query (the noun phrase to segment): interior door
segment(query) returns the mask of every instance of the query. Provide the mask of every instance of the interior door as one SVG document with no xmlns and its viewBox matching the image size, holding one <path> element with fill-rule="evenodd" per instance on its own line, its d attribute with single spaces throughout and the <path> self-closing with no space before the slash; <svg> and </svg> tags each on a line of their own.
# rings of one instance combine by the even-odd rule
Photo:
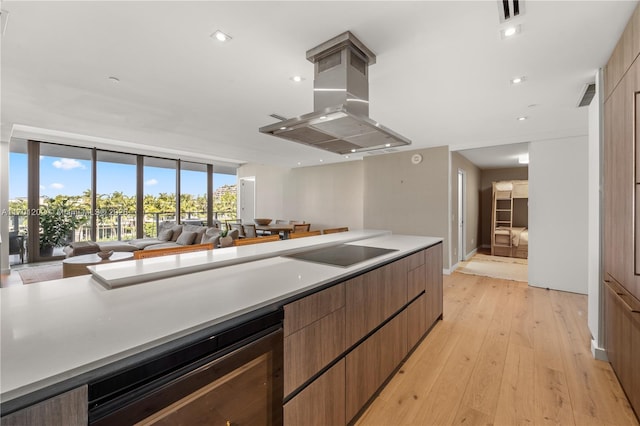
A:
<svg viewBox="0 0 640 426">
<path fill-rule="evenodd" d="M 458 253 L 457 260 L 461 261 L 465 260 L 465 255 L 466 251 L 465 244 L 465 237 L 466 233 L 465 224 L 466 207 L 465 202 L 465 191 L 466 187 L 464 170 L 459 169 L 458 172 L 458 243 Z"/>
<path fill-rule="evenodd" d="M 240 196 L 239 217 L 245 222 L 253 222 L 253 218 L 255 217 L 255 177 L 245 177 L 240 179 Z"/>
</svg>

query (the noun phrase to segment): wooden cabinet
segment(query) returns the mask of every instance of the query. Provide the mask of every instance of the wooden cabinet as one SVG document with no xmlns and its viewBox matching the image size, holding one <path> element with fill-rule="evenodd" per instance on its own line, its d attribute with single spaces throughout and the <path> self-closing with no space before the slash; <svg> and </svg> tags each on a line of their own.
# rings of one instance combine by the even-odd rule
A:
<svg viewBox="0 0 640 426">
<path fill-rule="evenodd" d="M 348 325 L 346 332 L 347 346 L 351 346 L 404 306 L 407 302 L 407 266 L 405 258 L 397 261 L 357 277 L 346 282 L 346 321 Z"/>
<path fill-rule="evenodd" d="M 636 362 L 640 359 L 640 303 L 618 283 L 609 277 L 605 285 L 605 295 L 606 338 L 607 354 L 619 380 L 626 392 L 630 402 L 636 413 L 640 411 L 640 370 Z"/>
<path fill-rule="evenodd" d="M 429 327 L 443 315 L 443 261 L 442 244 L 437 244 L 427 249 L 425 253 L 426 269 L 426 293 L 427 299 L 426 306 L 427 326 Z"/>
<path fill-rule="evenodd" d="M 348 422 L 354 417 L 394 370 L 407 353 L 407 344 L 406 340 L 407 320 L 406 312 L 402 312 L 346 356 L 346 417 Z"/>
<path fill-rule="evenodd" d="M 340 284 L 284 306 L 285 317 L 284 324 L 285 333 L 284 342 L 284 396 L 288 395 L 295 390 L 346 350 L 345 335 L 345 284 Z"/>
<path fill-rule="evenodd" d="M 285 425 L 341 425 L 350 423 L 432 325 L 442 314 L 442 243 L 434 246 L 388 264 L 311 295 L 285 306 L 284 335 L 284 392 L 286 403 L 284 407 Z"/>
<path fill-rule="evenodd" d="M 69 426 L 80 425 L 85 426 L 88 422 L 88 395 L 87 386 L 83 386 L 78 388 L 41 402 L 8 415 L 1 418 L 0 423 L 4 426 L 42 425 L 57 426 Z"/>
<path fill-rule="evenodd" d="M 284 425 L 322 426 L 331 425 L 346 425 L 345 408 L 345 360 L 342 359 L 284 405 Z"/>
</svg>

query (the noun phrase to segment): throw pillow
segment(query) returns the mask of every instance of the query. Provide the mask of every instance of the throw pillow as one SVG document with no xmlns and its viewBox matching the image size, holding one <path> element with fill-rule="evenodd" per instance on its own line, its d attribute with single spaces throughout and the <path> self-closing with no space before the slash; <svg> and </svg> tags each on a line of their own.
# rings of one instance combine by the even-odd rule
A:
<svg viewBox="0 0 640 426">
<path fill-rule="evenodd" d="M 207 243 L 213 242 L 214 243 L 216 242 L 216 238 L 218 238 L 220 233 L 220 229 L 215 231 L 217 232 L 207 231 L 202 235 L 200 243 L 204 244 Z"/>
<path fill-rule="evenodd" d="M 212 243 L 214 248 L 218 247 L 219 243 L 220 237 L 219 235 L 215 235 L 208 237 L 205 235 L 204 235 L 201 242 L 203 244 Z"/>
<path fill-rule="evenodd" d="M 190 245 L 193 243 L 196 236 L 196 232 L 188 231 L 184 231 L 180 233 L 180 235 L 175 242 L 180 245 Z"/>
<path fill-rule="evenodd" d="M 174 225 L 171 229 L 173 233 L 172 234 L 171 241 L 173 242 L 177 242 L 178 237 L 179 237 L 183 230 L 183 229 L 182 225 Z"/>
<path fill-rule="evenodd" d="M 158 240 L 168 242 L 166 241 L 170 241 L 171 238 L 173 233 L 174 232 L 170 229 L 164 229 L 166 230 L 162 230 L 158 235 Z"/>
</svg>

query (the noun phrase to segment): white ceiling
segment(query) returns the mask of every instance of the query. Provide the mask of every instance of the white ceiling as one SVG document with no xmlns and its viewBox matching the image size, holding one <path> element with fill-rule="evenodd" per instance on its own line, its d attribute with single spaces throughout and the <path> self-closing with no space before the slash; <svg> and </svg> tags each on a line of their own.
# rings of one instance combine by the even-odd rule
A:
<svg viewBox="0 0 640 426">
<path fill-rule="evenodd" d="M 605 64 L 638 1 L 526 1 L 524 15 L 516 19 L 523 31 L 512 39 L 501 40 L 497 0 L 480 1 L 276 2 L 176 2 L 158 1 L 126 2 L 43 2 L 3 1 L 2 10 L 10 13 L 2 43 L 1 139 L 7 141 L 14 124 L 119 141 L 121 145 L 152 146 L 160 152 L 181 151 L 195 156 L 295 167 L 346 160 L 341 156 L 258 133 L 258 128 L 274 122 L 271 112 L 290 117 L 312 112 L 313 65 L 305 59 L 305 51 L 348 29 L 377 55 L 377 63 L 370 68 L 370 117 L 413 141 L 407 150 L 446 145 L 458 149 L 526 142 L 587 134 L 587 109 L 575 107 L 584 84 L 593 81 L 596 70 Z M 218 28 L 234 38 L 223 45 L 209 37 Z M 512 87 L 510 78 L 525 75 L 526 83 Z M 297 73 L 306 79 L 297 85 L 289 79 Z M 118 76 L 120 83 L 109 82 L 108 76 Z M 528 116 L 528 120 L 519 123 L 517 116 Z"/>
</svg>

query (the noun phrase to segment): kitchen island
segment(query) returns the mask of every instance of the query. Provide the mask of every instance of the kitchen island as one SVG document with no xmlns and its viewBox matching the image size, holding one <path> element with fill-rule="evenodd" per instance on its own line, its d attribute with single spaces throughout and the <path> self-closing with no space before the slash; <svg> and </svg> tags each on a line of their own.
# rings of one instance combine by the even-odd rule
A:
<svg viewBox="0 0 640 426">
<path fill-rule="evenodd" d="M 185 345 L 204 336 L 232 328 L 316 294 L 362 276 L 403 259 L 408 259 L 430 247 L 436 247 L 440 252 L 440 265 L 435 274 L 441 276 L 441 239 L 434 238 L 383 234 L 376 236 L 362 234 L 360 239 L 354 241 L 351 232 L 332 240 L 332 244 L 344 243 L 391 249 L 395 251 L 345 267 L 339 267 L 282 257 L 278 251 L 275 256 L 233 264 L 226 263 L 218 268 L 182 275 L 151 280 L 120 288 L 108 289 L 90 276 L 77 277 L 2 290 L 2 369 L 1 382 L 2 414 L 7 414 L 94 381 Z M 341 362 L 345 349 L 288 391 L 287 403 L 291 402 L 326 371 Z M 306 239 L 277 242 L 288 255 L 294 251 L 286 244 L 296 245 L 296 252 L 311 248 L 320 240 L 325 248 L 328 244 L 326 238 L 310 237 Z M 244 248 L 253 253 L 256 247 L 238 247 L 213 251 L 231 258 L 226 250 L 233 251 L 241 262 Z M 392 316 L 410 307 L 406 289 L 403 301 Z M 358 341 L 382 327 L 382 323 L 367 329 Z M 136 262 L 121 262 L 122 267 L 133 268 Z M 416 300 L 425 291 L 414 291 Z M 410 270 L 425 268 L 424 263 Z"/>
</svg>

